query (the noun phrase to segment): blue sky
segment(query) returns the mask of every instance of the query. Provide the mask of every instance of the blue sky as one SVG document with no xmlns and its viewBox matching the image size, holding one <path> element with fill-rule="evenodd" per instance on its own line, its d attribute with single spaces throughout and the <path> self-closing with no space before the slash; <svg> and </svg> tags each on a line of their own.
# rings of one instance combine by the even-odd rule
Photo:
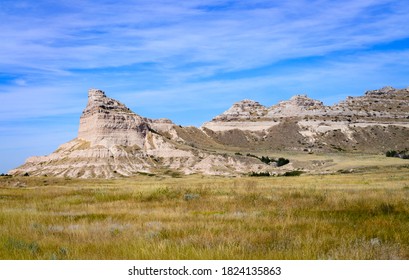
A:
<svg viewBox="0 0 409 280">
<path fill-rule="evenodd" d="M 87 0 L 35 1 L 0 0 L 0 172 L 4 172 L 23 163 L 28 156 L 49 154 L 61 144 L 76 137 L 80 115 L 86 104 L 88 88 L 100 88 L 110 96 L 123 102 L 137 113 L 150 118 L 168 118 L 181 125 L 200 125 L 228 108 L 235 102 L 247 98 L 256 100 L 265 105 L 269 106 L 303 92 L 330 105 L 350 95 L 361 95 L 364 91 L 388 85 L 401 88 L 409 86 L 409 5 L 407 1 L 366 0 L 342 1 L 278 1 L 256 0 L 248 1 L 202 0 L 177 1 L 159 0 L 97 1 Z"/>
</svg>

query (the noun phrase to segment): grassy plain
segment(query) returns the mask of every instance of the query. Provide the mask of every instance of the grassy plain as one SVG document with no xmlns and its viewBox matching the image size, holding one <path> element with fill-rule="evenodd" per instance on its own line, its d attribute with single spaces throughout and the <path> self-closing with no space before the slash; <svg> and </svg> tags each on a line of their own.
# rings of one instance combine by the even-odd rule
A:
<svg viewBox="0 0 409 280">
<path fill-rule="evenodd" d="M 353 173 L 329 175 L 303 175 L 299 177 L 235 178 L 201 177 L 197 175 L 178 178 L 140 176 L 132 178 L 107 180 L 87 180 L 23 177 L 0 177 L 0 259 L 409 259 L 409 166 L 386 167 L 358 170 Z"/>
</svg>

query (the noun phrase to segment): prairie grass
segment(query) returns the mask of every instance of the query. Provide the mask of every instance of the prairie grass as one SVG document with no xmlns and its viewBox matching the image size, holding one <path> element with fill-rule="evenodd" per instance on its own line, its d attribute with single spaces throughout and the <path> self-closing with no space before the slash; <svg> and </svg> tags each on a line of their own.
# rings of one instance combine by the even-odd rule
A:
<svg viewBox="0 0 409 280">
<path fill-rule="evenodd" d="M 140 176 L 133 178 L 109 180 L 75 180 L 51 178 L 12 177 L 0 178 L 0 259 L 409 259 L 409 169 L 405 167 L 386 167 L 373 171 L 369 170 L 359 173 L 328 175 L 303 175 L 299 177 L 237 178 L 228 178 L 193 176 L 174 178 Z"/>
</svg>

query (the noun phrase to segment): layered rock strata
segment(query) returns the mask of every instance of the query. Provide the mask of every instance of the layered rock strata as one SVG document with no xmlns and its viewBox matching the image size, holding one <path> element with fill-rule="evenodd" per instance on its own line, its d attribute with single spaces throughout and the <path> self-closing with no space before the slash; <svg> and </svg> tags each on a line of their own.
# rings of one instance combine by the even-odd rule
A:
<svg viewBox="0 0 409 280">
<path fill-rule="evenodd" d="M 141 173 L 184 174 L 234 175 L 258 172 L 280 173 L 292 168 L 291 164 L 278 168 L 274 164 L 265 164 L 255 157 L 244 155 L 251 153 L 262 155 L 276 154 L 280 151 L 384 153 L 389 150 L 405 151 L 409 149 L 409 89 L 395 89 L 389 86 L 378 90 L 368 91 L 362 96 L 352 97 L 332 106 L 325 106 L 322 102 L 310 98 L 305 95 L 299 95 L 268 108 L 255 101 L 246 100 L 236 103 L 229 109 L 201 127 L 181 127 L 166 119 L 153 120 L 139 116 L 120 102 L 108 97 L 101 90 L 91 89 L 88 94 L 88 103 L 80 118 L 78 137 L 62 145 L 50 155 L 30 158 L 21 166 L 8 173 L 16 175 L 22 174 L 88 178 L 93 177 L 107 177 L 130 176 Z"/>
<path fill-rule="evenodd" d="M 54 152 L 47 156 L 38 156 L 29 158 L 23 165 L 9 172 L 14 175 L 21 175 L 26 173 L 37 176 L 43 175 L 65 177 L 94 178 L 94 177 L 107 178 L 149 173 L 179 174 L 189 174 L 198 173 L 212 175 L 234 175 L 252 172 L 269 172 L 274 169 L 274 165 L 266 165 L 254 158 L 231 156 L 214 152 L 209 152 L 199 149 L 178 135 L 181 128 L 170 121 L 166 119 L 153 120 L 141 117 L 133 112 L 123 104 L 111 98 L 107 97 L 103 91 L 91 88 L 88 93 L 88 103 L 80 118 L 78 137 L 69 142 L 62 145 Z"/>
<path fill-rule="evenodd" d="M 367 91 L 364 96 L 351 97 L 333 106 L 325 106 L 322 102 L 309 98 L 305 95 L 297 95 L 289 100 L 270 107 L 266 107 L 254 101 L 246 100 L 236 103 L 228 110 L 202 126 L 203 130 L 217 142 L 226 145 L 232 145 L 243 148 L 265 150 L 333 151 L 355 151 L 379 153 L 389 149 L 404 150 L 409 148 L 409 88 L 399 90 L 391 87 L 385 87 L 379 90 Z"/>
<path fill-rule="evenodd" d="M 80 118 L 80 123 L 79 127 L 78 138 L 90 142 L 91 146 L 100 145 L 107 147 L 118 145 L 127 146 L 137 146 L 139 149 L 143 147 L 147 133 L 149 132 L 149 128 L 147 120 L 138 115 L 133 112 L 123 104 L 111 98 L 107 97 L 103 91 L 95 89 L 90 89 L 88 93 L 88 103 Z"/>
</svg>

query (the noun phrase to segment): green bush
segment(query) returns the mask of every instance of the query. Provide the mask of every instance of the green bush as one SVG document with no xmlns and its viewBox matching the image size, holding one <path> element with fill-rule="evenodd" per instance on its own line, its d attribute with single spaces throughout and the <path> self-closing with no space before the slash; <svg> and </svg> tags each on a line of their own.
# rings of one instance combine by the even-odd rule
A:
<svg viewBox="0 0 409 280">
<path fill-rule="evenodd" d="M 391 150 L 386 152 L 386 157 L 395 157 L 403 159 L 409 159 L 409 155 L 407 151 L 402 151 L 398 152 L 394 150 Z"/>
<path fill-rule="evenodd" d="M 273 161 L 275 160 L 271 159 L 267 156 L 265 156 L 267 157 L 263 156 L 259 159 L 264 163 L 268 164 Z"/>
<path fill-rule="evenodd" d="M 281 157 L 277 159 L 271 158 L 268 157 L 270 156 L 265 156 L 259 157 L 255 155 L 249 153 L 245 156 L 252 157 L 259 159 L 261 161 L 266 164 L 271 164 L 269 163 L 273 162 L 277 163 L 277 167 L 283 166 L 289 163 L 291 161 L 288 159 L 284 159 L 286 158 Z M 237 156 L 237 153 L 236 154 Z"/>
<path fill-rule="evenodd" d="M 394 150 L 390 150 L 392 151 L 387 151 L 386 153 L 386 157 L 397 157 L 398 156 L 398 152 Z"/>
<path fill-rule="evenodd" d="M 295 170 L 293 171 L 289 171 L 284 173 L 282 176 L 290 177 L 293 176 L 299 176 L 303 173 L 304 173 L 303 171 Z"/>
<path fill-rule="evenodd" d="M 290 161 L 287 159 L 280 157 L 277 161 L 277 165 L 278 167 L 283 166 L 289 163 Z"/>
<path fill-rule="evenodd" d="M 262 172 L 256 173 L 258 172 L 253 172 L 249 174 L 249 176 L 254 177 L 270 176 L 270 173 L 268 172 Z"/>
<path fill-rule="evenodd" d="M 247 152 L 246 156 L 251 157 L 257 158 L 260 159 L 258 156 L 248 153 Z"/>
</svg>

